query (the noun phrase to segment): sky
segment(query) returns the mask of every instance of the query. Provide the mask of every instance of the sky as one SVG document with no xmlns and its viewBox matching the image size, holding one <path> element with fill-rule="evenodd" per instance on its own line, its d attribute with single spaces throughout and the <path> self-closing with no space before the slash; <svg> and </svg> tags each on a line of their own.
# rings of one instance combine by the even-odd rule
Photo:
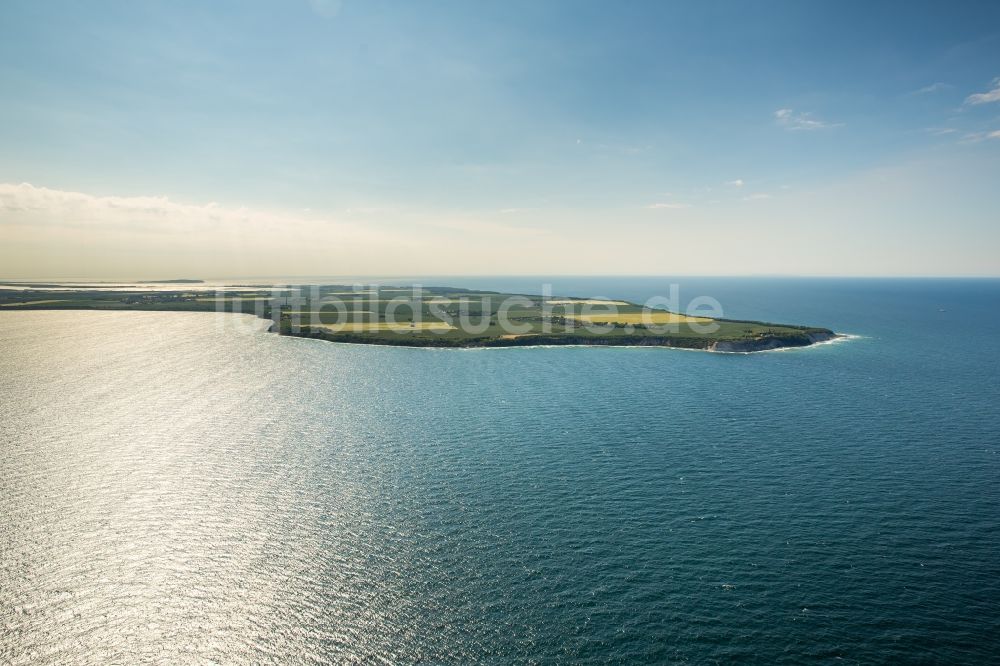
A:
<svg viewBox="0 0 1000 666">
<path fill-rule="evenodd" d="M 1000 3 L 854 2 L 491 2 L 314 0 L 187 2 L 5 0 L 0 6 L 0 278 L 132 279 L 342 275 L 743 275 L 1000 276 Z"/>
</svg>

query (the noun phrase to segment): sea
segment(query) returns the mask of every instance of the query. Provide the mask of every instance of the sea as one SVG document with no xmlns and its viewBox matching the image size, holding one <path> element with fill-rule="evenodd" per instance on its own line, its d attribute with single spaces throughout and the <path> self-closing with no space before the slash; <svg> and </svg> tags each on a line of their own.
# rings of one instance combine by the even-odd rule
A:
<svg viewBox="0 0 1000 666">
<path fill-rule="evenodd" d="M 656 348 L 544 347 L 452 350 L 353 345 L 277 336 L 252 316 L 208 313 L 56 311 L 0 312 L 0 664 L 291 664 L 986 663 L 1000 661 L 1000 280 L 941 279 L 452 277 L 422 283 L 538 294 L 547 283 L 555 294 L 643 301 L 679 285 L 682 302 L 702 295 L 718 300 L 728 317 L 829 327 L 850 337 L 809 348 L 746 355 Z"/>
</svg>

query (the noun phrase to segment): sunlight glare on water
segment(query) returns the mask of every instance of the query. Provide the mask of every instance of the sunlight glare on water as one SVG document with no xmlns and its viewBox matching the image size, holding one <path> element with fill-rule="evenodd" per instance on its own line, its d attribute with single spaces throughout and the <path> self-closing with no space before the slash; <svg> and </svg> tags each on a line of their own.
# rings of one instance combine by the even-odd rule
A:
<svg viewBox="0 0 1000 666">
<path fill-rule="evenodd" d="M 987 657 L 995 651 L 998 582 L 997 356 L 974 341 L 931 353 L 924 326 L 893 334 L 892 322 L 905 320 L 903 303 L 896 318 L 878 319 L 857 341 L 796 352 L 737 356 L 655 349 L 531 348 L 463 351 L 354 346 L 278 337 L 249 317 L 193 313 L 13 312 L 0 314 L 0 517 L 0 662 L 14 664 L 390 661 L 654 661 L 753 658 L 774 662 L 838 657 L 865 662 L 925 655 Z"/>
</svg>

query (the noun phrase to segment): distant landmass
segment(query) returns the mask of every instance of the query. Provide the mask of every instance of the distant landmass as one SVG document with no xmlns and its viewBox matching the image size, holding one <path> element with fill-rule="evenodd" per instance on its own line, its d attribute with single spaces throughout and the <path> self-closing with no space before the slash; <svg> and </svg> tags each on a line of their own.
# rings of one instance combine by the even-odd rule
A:
<svg viewBox="0 0 1000 666">
<path fill-rule="evenodd" d="M 241 286 L 218 288 L 129 290 L 97 289 L 68 285 L 48 285 L 7 291 L 0 285 L 0 308 L 7 309 L 71 309 L 185 311 L 216 311 L 251 314 L 273 321 L 270 331 L 285 335 L 347 343 L 431 347 L 491 347 L 556 345 L 658 346 L 726 352 L 751 352 L 811 345 L 841 337 L 828 328 L 681 314 L 661 308 L 650 308 L 623 300 L 592 299 L 515 294 L 444 287 L 423 287 L 415 293 L 412 287 L 381 286 L 358 290 L 349 285 L 315 285 L 277 289 Z M 201 280 L 180 279 L 142 282 L 138 284 L 200 284 Z"/>
<path fill-rule="evenodd" d="M 176 278 L 178 279 L 154 280 L 138 281 L 137 284 L 204 284 L 204 280 L 198 279 Z"/>
</svg>

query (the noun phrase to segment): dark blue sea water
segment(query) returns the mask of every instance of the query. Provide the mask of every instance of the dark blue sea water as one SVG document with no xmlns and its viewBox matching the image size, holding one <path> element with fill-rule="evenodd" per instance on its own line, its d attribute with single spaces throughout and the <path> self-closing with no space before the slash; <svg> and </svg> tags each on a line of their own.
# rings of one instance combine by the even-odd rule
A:
<svg viewBox="0 0 1000 666">
<path fill-rule="evenodd" d="M 256 327 L 219 325 L 239 318 L 191 313 L 0 312 L 0 663 L 327 663 L 332 661 L 457 663 L 872 662 L 988 663 L 1000 649 L 1000 280 L 681 279 L 682 299 L 708 294 L 720 300 L 727 316 L 827 326 L 858 338 L 808 349 L 735 356 L 664 349 L 568 348 L 441 350 L 354 346 L 278 337 Z M 669 278 L 558 278 L 553 293 L 643 300 L 667 291 Z M 422 282 L 537 293 L 542 279 L 452 278 Z"/>
</svg>

